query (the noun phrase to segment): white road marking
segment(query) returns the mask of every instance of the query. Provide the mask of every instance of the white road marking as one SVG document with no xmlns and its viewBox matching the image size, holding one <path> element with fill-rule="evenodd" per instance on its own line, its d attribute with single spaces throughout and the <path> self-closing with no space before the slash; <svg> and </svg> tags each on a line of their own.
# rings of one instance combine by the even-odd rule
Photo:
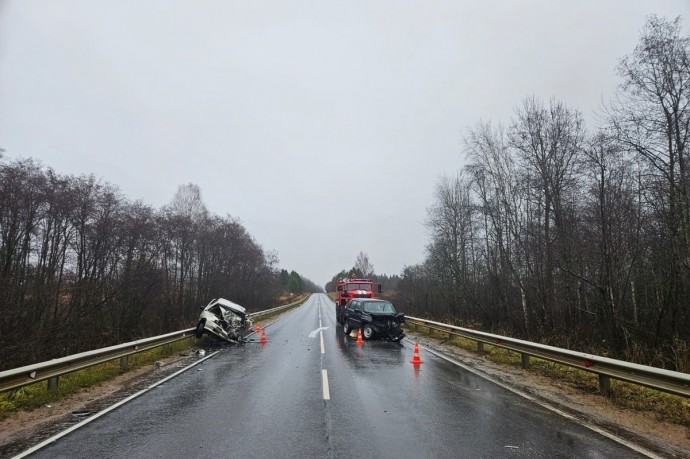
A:
<svg viewBox="0 0 690 459">
<path fill-rule="evenodd" d="M 318 332 L 320 336 L 320 346 L 322 357 L 321 356 L 322 376 L 322 382 L 323 400 L 330 400 L 330 392 L 329 387 L 327 370 L 323 368 L 324 362 L 325 346 L 324 342 L 323 331 L 328 329 L 328 327 L 322 327 L 321 305 L 319 304 L 318 308 L 319 322 L 319 328 L 310 333 L 309 336 L 311 339 Z"/>
<path fill-rule="evenodd" d="M 323 331 L 324 330 L 328 329 L 328 327 L 321 327 L 319 328 L 318 328 L 309 333 L 308 337 L 311 338 L 315 338 L 318 333 Z"/>
<path fill-rule="evenodd" d="M 520 390 L 503 383 L 492 377 L 466 365 L 459 361 L 445 355 L 426 346 L 419 346 L 424 350 L 438 357 L 464 369 L 507 390 L 541 406 L 570 420 L 579 425 L 583 426 L 635 451 L 650 458 L 661 459 L 661 457 L 654 452 L 626 440 L 625 439 L 567 413 L 547 403 L 543 402 Z"/>
<path fill-rule="evenodd" d="M 322 370 L 323 390 L 323 399 L 326 400 L 330 400 L 330 396 L 327 371 L 328 370 L 324 369 Z"/>
<path fill-rule="evenodd" d="M 13 457 L 13 459 L 19 459 L 27 456 L 54 442 L 72 432 L 99 418 L 104 415 L 117 408 L 140 396 L 195 366 L 216 355 L 220 351 L 216 351 L 201 359 L 162 379 L 118 402 L 108 407 L 86 419 L 78 423 L 32 447 Z"/>
</svg>

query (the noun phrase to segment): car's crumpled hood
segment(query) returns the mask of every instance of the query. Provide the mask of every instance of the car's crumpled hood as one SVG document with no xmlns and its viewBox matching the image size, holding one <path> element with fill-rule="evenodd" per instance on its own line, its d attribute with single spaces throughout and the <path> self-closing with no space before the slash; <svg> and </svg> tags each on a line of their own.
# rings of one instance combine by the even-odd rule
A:
<svg viewBox="0 0 690 459">
<path fill-rule="evenodd" d="M 207 309 L 213 305 L 217 304 L 223 309 L 228 310 L 243 317 L 247 316 L 246 315 L 246 310 L 244 307 L 225 299 L 221 298 L 211 302 L 206 308 Z"/>
</svg>

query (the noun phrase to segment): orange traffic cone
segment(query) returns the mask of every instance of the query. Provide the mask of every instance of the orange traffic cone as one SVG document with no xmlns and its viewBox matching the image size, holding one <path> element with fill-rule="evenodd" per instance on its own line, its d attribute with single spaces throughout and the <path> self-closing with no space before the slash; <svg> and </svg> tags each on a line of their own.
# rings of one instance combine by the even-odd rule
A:
<svg viewBox="0 0 690 459">
<path fill-rule="evenodd" d="M 364 342 L 362 334 L 362 330 L 363 329 L 359 328 L 358 331 L 356 343 L 360 344 Z"/>
<path fill-rule="evenodd" d="M 267 343 L 267 337 L 265 329 L 262 330 L 262 335 L 260 339 L 260 343 Z"/>
<path fill-rule="evenodd" d="M 423 362 L 420 357 L 419 345 L 416 341 L 415 343 L 413 357 L 411 361 L 410 362 L 416 365 L 419 364 L 423 363 Z"/>
<path fill-rule="evenodd" d="M 260 322 L 257 322 L 257 324 L 255 330 L 256 333 L 259 333 L 261 330 Z"/>
</svg>

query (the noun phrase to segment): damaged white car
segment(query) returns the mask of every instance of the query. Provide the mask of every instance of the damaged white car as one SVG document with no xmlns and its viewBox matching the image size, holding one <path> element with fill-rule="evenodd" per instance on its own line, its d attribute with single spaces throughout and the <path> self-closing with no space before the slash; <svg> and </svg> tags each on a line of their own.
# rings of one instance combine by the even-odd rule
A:
<svg viewBox="0 0 690 459">
<path fill-rule="evenodd" d="M 213 337 L 229 343 L 236 343 L 242 340 L 246 331 L 251 329 L 252 323 L 248 316 L 245 308 L 226 299 L 220 298 L 211 301 L 207 306 L 203 307 L 195 332 L 197 338 L 199 338 L 205 333 Z"/>
</svg>

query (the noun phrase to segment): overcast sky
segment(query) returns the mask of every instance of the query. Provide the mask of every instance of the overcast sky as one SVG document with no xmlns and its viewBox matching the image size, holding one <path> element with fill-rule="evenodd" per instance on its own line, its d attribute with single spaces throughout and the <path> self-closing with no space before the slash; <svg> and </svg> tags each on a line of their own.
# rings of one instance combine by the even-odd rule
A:
<svg viewBox="0 0 690 459">
<path fill-rule="evenodd" d="M 601 101 L 611 97 L 619 81 L 615 74 L 616 61 L 634 49 L 647 14 L 682 18 L 686 34 L 690 24 L 690 0 L 403 1 L 171 0 L 0 0 L 0 144 L 8 160 L 32 157 L 64 174 L 92 174 L 119 187 L 129 199 L 142 201 L 157 208 L 170 202 L 179 184 L 198 183 L 211 213 L 239 218 L 261 246 L 278 253 L 281 268 L 294 270 L 322 285 L 338 271 L 352 267 L 360 250 L 369 255 L 377 273 L 395 274 L 423 260 L 428 234 L 423 224 L 438 179 L 463 167 L 462 136 L 481 119 L 508 124 L 516 106 L 529 94 L 547 100 L 553 96 L 582 111 L 591 128 Z"/>
</svg>

